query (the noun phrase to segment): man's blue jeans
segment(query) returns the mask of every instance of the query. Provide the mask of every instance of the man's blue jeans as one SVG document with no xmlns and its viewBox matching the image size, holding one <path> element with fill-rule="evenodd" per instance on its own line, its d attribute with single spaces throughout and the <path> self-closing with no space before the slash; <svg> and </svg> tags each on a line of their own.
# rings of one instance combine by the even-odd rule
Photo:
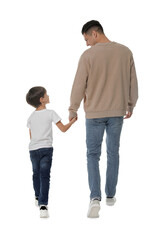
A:
<svg viewBox="0 0 163 240">
<path fill-rule="evenodd" d="M 103 139 L 104 132 L 106 129 L 106 135 L 107 157 L 107 164 L 106 179 L 105 192 L 107 197 L 114 197 L 116 192 L 116 187 L 118 178 L 119 162 L 119 154 L 120 136 L 122 128 L 123 122 L 123 117 L 105 117 L 107 118 L 86 119 L 86 133 L 87 155 L 87 162 L 88 176 L 89 186 L 91 194 L 90 195 L 90 199 L 97 198 L 101 199 L 100 175 L 99 167 L 99 163 L 101 152 L 101 147 Z"/>
<path fill-rule="evenodd" d="M 52 162 L 53 149 L 52 147 L 50 148 L 42 148 L 35 150 L 30 151 L 30 158 L 32 163 L 33 171 L 33 185 L 35 193 L 35 197 L 39 198 L 38 199 L 39 205 L 48 205 L 48 198 L 50 182 L 50 173 Z"/>
</svg>

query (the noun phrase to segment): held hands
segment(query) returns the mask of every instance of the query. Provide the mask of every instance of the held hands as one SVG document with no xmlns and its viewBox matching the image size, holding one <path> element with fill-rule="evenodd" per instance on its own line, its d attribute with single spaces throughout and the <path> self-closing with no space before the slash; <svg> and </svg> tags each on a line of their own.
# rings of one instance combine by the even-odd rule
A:
<svg viewBox="0 0 163 240">
<path fill-rule="evenodd" d="M 72 118 L 69 123 L 65 125 L 60 121 L 57 123 L 56 124 L 56 125 L 62 132 L 66 132 L 72 125 L 77 119 L 77 117 L 73 118 Z"/>
<path fill-rule="evenodd" d="M 72 122 L 72 124 L 77 121 L 77 117 L 74 118 L 70 119 L 69 120 L 71 124 Z"/>
</svg>

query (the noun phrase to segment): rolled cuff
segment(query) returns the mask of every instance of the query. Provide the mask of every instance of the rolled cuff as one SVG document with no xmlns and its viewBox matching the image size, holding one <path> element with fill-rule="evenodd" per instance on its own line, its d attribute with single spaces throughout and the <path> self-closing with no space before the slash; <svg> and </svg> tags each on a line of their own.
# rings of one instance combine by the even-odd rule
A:
<svg viewBox="0 0 163 240">
<path fill-rule="evenodd" d="M 133 112 L 134 107 L 128 106 L 127 109 L 128 112 Z"/>
<path fill-rule="evenodd" d="M 77 117 L 77 113 L 75 112 L 69 111 L 69 119 L 71 119 Z"/>
</svg>

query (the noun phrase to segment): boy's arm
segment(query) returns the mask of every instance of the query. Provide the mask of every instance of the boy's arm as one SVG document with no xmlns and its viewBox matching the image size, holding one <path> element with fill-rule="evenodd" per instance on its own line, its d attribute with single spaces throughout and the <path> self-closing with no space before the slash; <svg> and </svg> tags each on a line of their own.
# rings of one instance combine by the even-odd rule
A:
<svg viewBox="0 0 163 240">
<path fill-rule="evenodd" d="M 59 121 L 57 124 L 56 122 L 56 126 L 63 132 L 66 132 L 77 119 L 78 118 L 73 118 L 69 123 L 65 125 L 61 123 L 63 122 Z"/>
</svg>

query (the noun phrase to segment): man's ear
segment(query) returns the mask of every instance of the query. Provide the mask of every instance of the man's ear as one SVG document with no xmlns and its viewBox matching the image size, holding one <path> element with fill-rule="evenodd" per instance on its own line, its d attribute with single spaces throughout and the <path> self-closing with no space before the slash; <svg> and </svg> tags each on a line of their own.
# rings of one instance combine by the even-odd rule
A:
<svg viewBox="0 0 163 240">
<path fill-rule="evenodd" d="M 96 38 L 97 38 L 97 32 L 93 30 L 92 33 L 93 37 Z"/>
</svg>

